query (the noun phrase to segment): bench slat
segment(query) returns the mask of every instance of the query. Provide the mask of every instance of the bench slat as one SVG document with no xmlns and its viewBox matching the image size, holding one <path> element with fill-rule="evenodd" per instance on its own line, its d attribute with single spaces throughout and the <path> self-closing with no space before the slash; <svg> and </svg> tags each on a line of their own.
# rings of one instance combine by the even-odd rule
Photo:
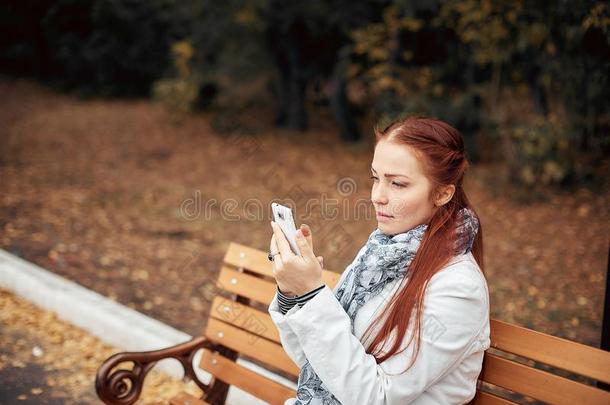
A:
<svg viewBox="0 0 610 405">
<path fill-rule="evenodd" d="M 226 266 L 222 266 L 217 282 L 217 286 L 222 289 L 264 304 L 269 305 L 275 294 L 276 290 L 276 284 L 269 282 L 257 277 L 243 273 Z"/>
<path fill-rule="evenodd" d="M 275 342 L 280 343 L 279 333 L 269 314 L 220 296 L 214 298 L 210 315 L 214 318 L 246 330 L 254 334 L 257 334 Z"/>
<path fill-rule="evenodd" d="M 200 367 L 208 371 L 221 380 L 231 385 L 234 385 L 271 404 L 283 405 L 285 400 L 295 396 L 295 391 L 281 384 L 244 367 L 230 360 L 219 354 L 204 349 L 200 363 Z"/>
<path fill-rule="evenodd" d="M 540 370 L 488 353 L 486 352 L 484 368 L 481 378 L 484 381 L 509 390 L 527 395 L 539 400 L 558 405 L 585 404 L 595 404 L 610 403 L 610 393 L 581 383 Z"/>
<path fill-rule="evenodd" d="M 516 403 L 487 392 L 481 391 L 477 391 L 475 398 L 469 405 L 511 405 Z"/>
<path fill-rule="evenodd" d="M 224 262 L 236 267 L 242 267 L 246 269 L 269 277 L 273 277 L 271 263 L 267 258 L 267 254 L 263 251 L 233 242 L 231 242 L 227 250 L 224 258 Z"/>
<path fill-rule="evenodd" d="M 259 336 L 254 335 L 211 317 L 203 334 L 208 338 L 223 345 L 288 373 L 296 377 L 299 373 L 299 368 L 288 356 L 281 345 L 277 344 Z"/>
<path fill-rule="evenodd" d="M 272 270 L 272 264 L 268 259 L 266 252 L 233 242 L 231 242 L 224 258 L 224 262 L 236 267 L 241 267 L 268 277 L 273 277 Z M 340 277 L 340 274 L 329 270 L 323 270 L 323 281 L 333 289 Z"/>
<path fill-rule="evenodd" d="M 491 346 L 500 350 L 518 355 L 585 376 L 610 384 L 610 353 L 596 348 L 532 330 L 519 326 L 496 320 L 491 320 Z"/>
<path fill-rule="evenodd" d="M 277 286 L 274 282 L 267 281 L 261 278 L 238 271 L 227 266 L 223 265 L 217 280 L 217 287 L 224 290 L 256 301 L 269 306 L 276 292 Z"/>
</svg>

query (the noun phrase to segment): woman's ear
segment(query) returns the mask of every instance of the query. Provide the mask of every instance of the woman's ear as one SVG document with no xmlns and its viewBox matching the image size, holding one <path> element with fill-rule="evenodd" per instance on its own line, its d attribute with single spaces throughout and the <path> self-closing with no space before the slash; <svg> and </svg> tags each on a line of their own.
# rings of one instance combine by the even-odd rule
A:
<svg viewBox="0 0 610 405">
<path fill-rule="evenodd" d="M 456 189 L 454 185 L 452 183 L 451 185 L 443 186 L 438 190 L 437 196 L 435 200 L 435 206 L 439 207 L 445 204 L 450 201 L 454 194 Z"/>
</svg>

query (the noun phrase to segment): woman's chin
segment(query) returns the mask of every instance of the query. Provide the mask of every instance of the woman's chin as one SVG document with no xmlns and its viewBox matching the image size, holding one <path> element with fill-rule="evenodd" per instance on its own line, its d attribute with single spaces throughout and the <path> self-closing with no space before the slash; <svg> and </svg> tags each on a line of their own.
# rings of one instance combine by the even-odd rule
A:
<svg viewBox="0 0 610 405">
<path fill-rule="evenodd" d="M 393 235 L 392 229 L 386 223 L 378 222 L 378 229 L 384 234 L 389 235 Z"/>
</svg>

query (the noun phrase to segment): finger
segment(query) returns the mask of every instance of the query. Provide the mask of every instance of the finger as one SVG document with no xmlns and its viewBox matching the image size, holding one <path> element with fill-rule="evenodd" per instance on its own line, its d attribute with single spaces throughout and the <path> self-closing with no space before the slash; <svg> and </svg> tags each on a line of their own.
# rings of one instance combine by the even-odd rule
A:
<svg viewBox="0 0 610 405">
<path fill-rule="evenodd" d="M 277 255 L 277 254 L 273 256 L 273 262 L 274 276 L 275 274 L 275 270 L 277 269 L 281 269 L 283 265 L 283 260 L 282 262 L 281 254 Z M 275 239 L 275 235 L 273 235 L 272 238 L 272 245 L 270 251 L 270 252 L 275 253 L 279 251 L 276 238 Z"/>
<path fill-rule="evenodd" d="M 306 238 L 307 241 L 311 247 L 312 251 L 314 249 L 312 236 L 311 229 L 308 224 L 301 224 L 300 228 Z"/>
<path fill-rule="evenodd" d="M 290 246 L 283 232 L 278 224 L 273 221 L 271 223 L 276 239 L 276 243 L 278 247 L 278 251 L 280 252 L 280 256 L 282 256 L 282 261 L 284 261 L 294 255 L 294 254 L 291 250 Z"/>
<path fill-rule="evenodd" d="M 323 264 L 323 257 L 321 256 L 317 256 L 317 259 L 319 263 L 322 268 L 324 267 Z"/>
<path fill-rule="evenodd" d="M 302 255 L 305 260 L 310 261 L 317 261 L 317 259 L 306 239 L 303 235 L 300 228 L 296 233 L 296 240 Z"/>
<path fill-rule="evenodd" d="M 272 253 L 278 251 L 273 249 L 277 249 L 275 240 L 275 236 L 273 233 L 270 241 L 269 252 Z"/>
</svg>

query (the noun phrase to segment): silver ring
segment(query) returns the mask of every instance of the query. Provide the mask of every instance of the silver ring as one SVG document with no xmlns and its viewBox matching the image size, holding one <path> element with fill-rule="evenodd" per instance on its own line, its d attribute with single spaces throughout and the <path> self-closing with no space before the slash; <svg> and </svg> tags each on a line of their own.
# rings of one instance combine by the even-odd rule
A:
<svg viewBox="0 0 610 405">
<path fill-rule="evenodd" d="M 274 256 L 278 254 L 280 254 L 280 252 L 276 252 L 276 253 L 269 252 L 268 254 L 268 258 L 270 261 L 274 261 Z"/>
</svg>

